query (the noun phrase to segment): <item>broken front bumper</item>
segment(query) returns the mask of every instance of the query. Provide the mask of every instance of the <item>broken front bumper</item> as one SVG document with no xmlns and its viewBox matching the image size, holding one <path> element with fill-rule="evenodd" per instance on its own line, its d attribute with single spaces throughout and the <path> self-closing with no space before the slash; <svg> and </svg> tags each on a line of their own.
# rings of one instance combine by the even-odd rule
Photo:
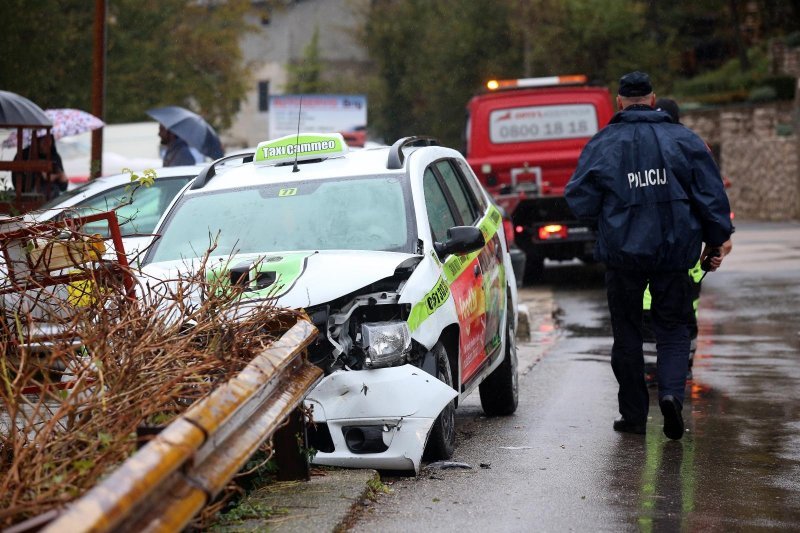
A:
<svg viewBox="0 0 800 533">
<path fill-rule="evenodd" d="M 398 470 L 419 470 L 421 458 L 431 428 L 436 418 L 449 401 L 458 396 L 456 391 L 419 368 L 407 364 L 399 367 L 354 371 L 337 371 L 324 378 L 306 397 L 306 406 L 313 408 L 313 419 L 316 425 L 314 442 L 317 452 L 312 462 L 319 465 Z"/>
</svg>

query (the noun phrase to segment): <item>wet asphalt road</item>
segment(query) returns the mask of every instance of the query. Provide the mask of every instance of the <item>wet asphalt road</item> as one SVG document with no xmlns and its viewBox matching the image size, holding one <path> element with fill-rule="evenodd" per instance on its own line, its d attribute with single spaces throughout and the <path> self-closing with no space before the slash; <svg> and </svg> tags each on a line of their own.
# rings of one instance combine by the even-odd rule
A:
<svg viewBox="0 0 800 533">
<path fill-rule="evenodd" d="M 688 383 L 684 414 L 688 431 L 681 441 L 671 441 L 662 434 L 655 389 L 651 389 L 651 415 L 645 436 L 614 433 L 610 426 L 616 415 L 616 384 L 608 362 L 611 341 L 601 268 L 578 265 L 548 267 L 545 283 L 520 292 L 531 313 L 531 339 L 520 342 L 521 396 L 517 415 L 505 418 L 484 418 L 476 393 L 458 409 L 458 445 L 453 460 L 469 464 L 471 469 L 435 469 L 428 466 L 415 478 L 383 477 L 393 490 L 367 507 L 353 529 L 357 531 L 717 531 L 800 530 L 800 250 L 800 224 L 737 224 L 733 254 L 727 258 L 721 270 L 706 277 L 700 303 L 698 347 L 693 380 Z"/>
</svg>

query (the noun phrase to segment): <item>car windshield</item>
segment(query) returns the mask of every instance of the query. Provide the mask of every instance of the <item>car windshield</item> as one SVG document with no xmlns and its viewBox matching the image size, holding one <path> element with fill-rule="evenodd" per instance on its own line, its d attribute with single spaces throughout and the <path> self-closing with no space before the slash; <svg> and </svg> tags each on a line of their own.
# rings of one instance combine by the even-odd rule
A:
<svg viewBox="0 0 800 533">
<path fill-rule="evenodd" d="M 149 255 L 147 263 L 198 257 L 205 253 L 214 238 L 218 242 L 214 255 L 301 250 L 341 250 L 412 251 L 414 229 L 411 223 L 409 192 L 401 177 L 377 177 L 371 176 L 346 179 L 302 181 L 250 188 L 220 191 L 182 197 L 160 230 L 161 237 Z"/>
</svg>

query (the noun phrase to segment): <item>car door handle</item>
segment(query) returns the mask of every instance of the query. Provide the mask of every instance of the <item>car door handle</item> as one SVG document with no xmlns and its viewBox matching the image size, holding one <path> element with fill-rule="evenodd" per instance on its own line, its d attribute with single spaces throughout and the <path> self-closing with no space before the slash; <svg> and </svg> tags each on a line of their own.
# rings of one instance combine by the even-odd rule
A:
<svg viewBox="0 0 800 533">
<path fill-rule="evenodd" d="M 479 265 L 476 264 L 474 267 L 474 275 L 477 279 L 480 275 L 480 269 Z"/>
</svg>

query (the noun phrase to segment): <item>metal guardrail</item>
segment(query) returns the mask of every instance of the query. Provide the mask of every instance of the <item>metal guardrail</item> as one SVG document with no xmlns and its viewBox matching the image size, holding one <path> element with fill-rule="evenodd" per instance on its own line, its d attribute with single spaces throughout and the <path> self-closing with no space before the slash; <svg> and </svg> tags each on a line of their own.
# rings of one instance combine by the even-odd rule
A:
<svg viewBox="0 0 800 533">
<path fill-rule="evenodd" d="M 236 376 L 193 405 L 100 483 L 75 502 L 43 529 L 48 532 L 155 531 L 179 531 L 224 488 L 252 455 L 298 407 L 306 394 L 322 376 L 322 371 L 303 358 L 304 350 L 316 337 L 316 328 L 309 322 L 301 319 L 290 330 L 252 361 Z M 22 523 L 10 529 L 28 530 Z"/>
</svg>

